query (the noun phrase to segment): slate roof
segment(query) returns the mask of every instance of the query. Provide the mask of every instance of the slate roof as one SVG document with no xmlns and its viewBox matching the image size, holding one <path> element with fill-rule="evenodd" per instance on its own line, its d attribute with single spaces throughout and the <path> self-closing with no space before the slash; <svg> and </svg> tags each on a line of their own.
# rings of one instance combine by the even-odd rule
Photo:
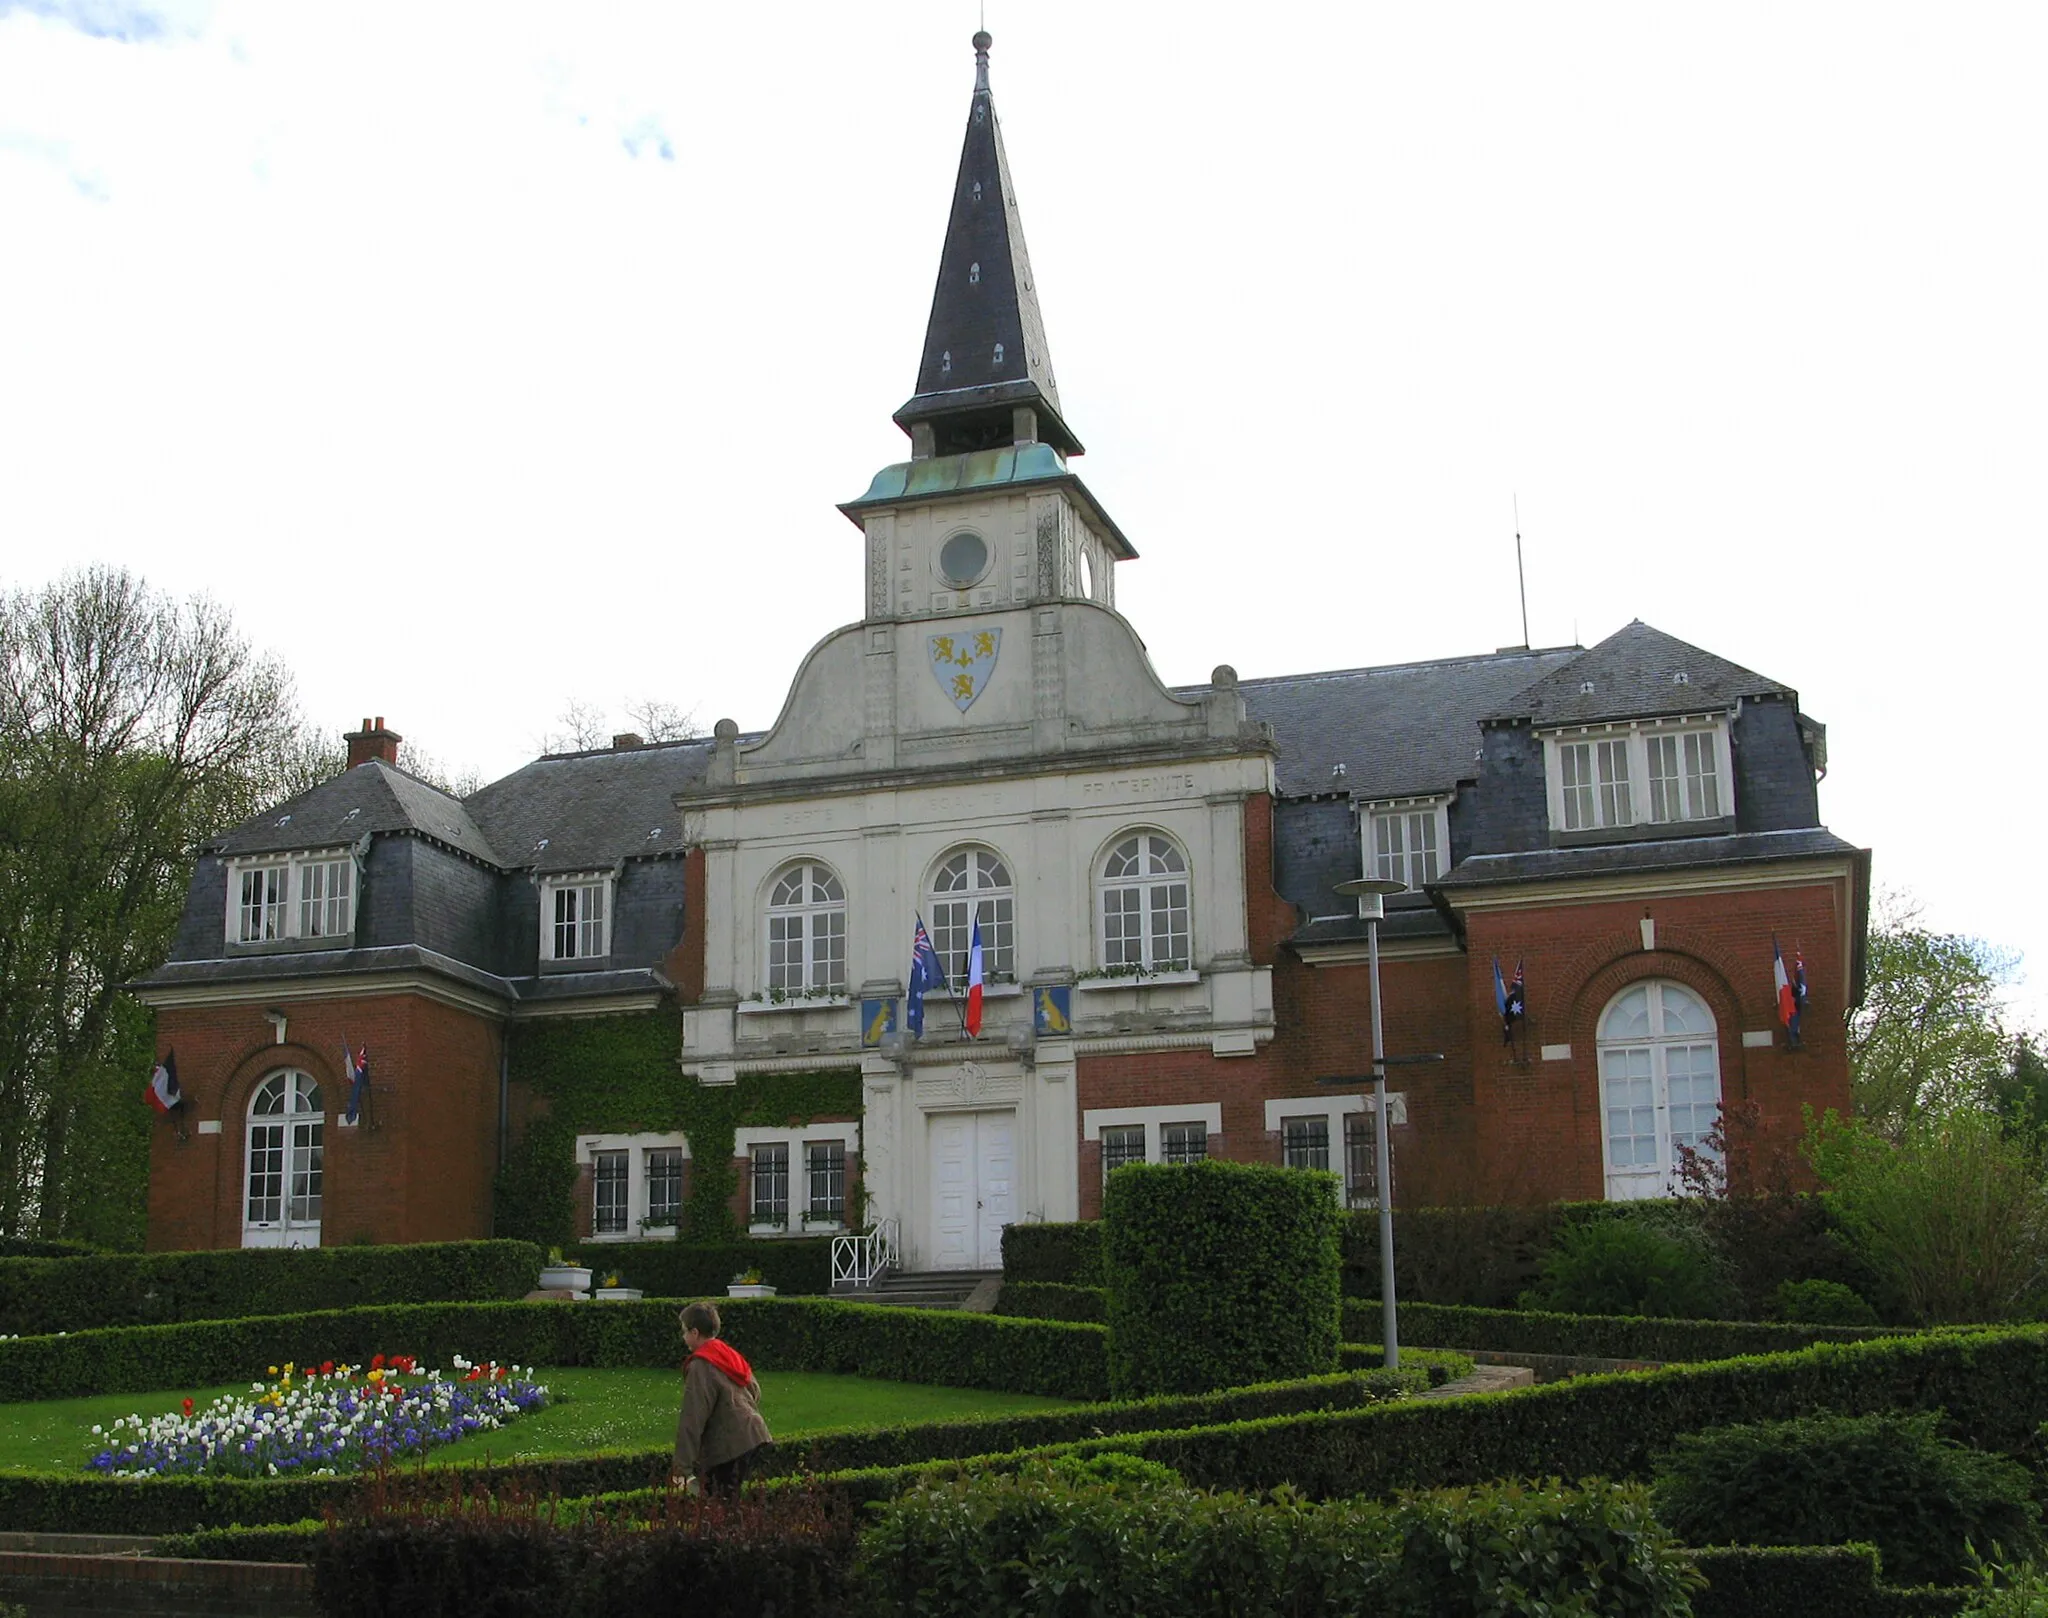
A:
<svg viewBox="0 0 2048 1618">
<path fill-rule="evenodd" d="M 382 761 L 369 760 L 281 804 L 231 831 L 217 845 L 220 852 L 231 857 L 353 843 L 369 832 L 418 831 L 488 864 L 499 864 L 497 854 L 463 803 Z"/>
<path fill-rule="evenodd" d="M 351 974 L 430 972 L 506 1001 L 522 1004 L 556 1002 L 600 995 L 661 993 L 674 987 L 652 967 L 507 978 L 422 946 L 407 944 L 324 951 L 301 951 L 245 957 L 167 961 L 135 980 L 135 986 L 155 989 L 194 984 L 288 981 Z"/>
<path fill-rule="evenodd" d="M 976 34 L 977 75 L 914 397 L 893 418 L 906 428 L 914 421 L 1037 405 L 1041 438 L 1067 455 L 1083 449 L 1061 418 L 1057 388 L 1015 194 L 987 77 L 989 35 Z"/>
<path fill-rule="evenodd" d="M 1573 724 L 1730 708 L 1739 698 L 1774 694 L 1796 700 L 1794 690 L 1636 620 L 1496 708 L 1487 718 L 1528 719 L 1538 725 Z"/>
<path fill-rule="evenodd" d="M 1469 856 L 1431 886 L 1453 898 L 1461 891 L 1496 885 L 1845 855 L 1867 859 L 1866 853 L 1821 826 L 1785 830 L 1731 834 L 1717 837 L 1689 838 Z"/>
<path fill-rule="evenodd" d="M 679 852 L 683 849 L 681 817 L 671 800 L 678 791 L 702 783 L 712 745 L 708 738 L 542 757 L 471 795 L 464 804 L 499 851 L 504 868 L 552 872 L 608 868 L 621 858 Z"/>
<path fill-rule="evenodd" d="M 1459 780 L 1475 777 L 1480 721 L 1532 685 L 1587 654 L 1579 647 L 1508 651 L 1464 658 L 1243 681 L 1240 687 L 1250 718 L 1271 723 L 1278 747 L 1276 777 L 1282 794 L 1301 795 L 1339 790 L 1364 800 L 1450 791 Z M 1334 767 L 1345 764 L 1345 777 L 1333 780 Z"/>
</svg>

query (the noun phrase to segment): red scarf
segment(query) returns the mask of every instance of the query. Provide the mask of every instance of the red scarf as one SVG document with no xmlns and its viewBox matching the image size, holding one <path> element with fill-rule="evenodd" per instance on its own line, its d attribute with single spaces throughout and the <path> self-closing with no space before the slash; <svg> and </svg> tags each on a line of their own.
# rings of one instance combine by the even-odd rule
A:
<svg viewBox="0 0 2048 1618">
<path fill-rule="evenodd" d="M 704 1359 L 743 1389 L 752 1379 L 751 1368 L 744 1357 L 722 1340 L 714 1338 L 702 1341 L 692 1357 Z"/>
</svg>

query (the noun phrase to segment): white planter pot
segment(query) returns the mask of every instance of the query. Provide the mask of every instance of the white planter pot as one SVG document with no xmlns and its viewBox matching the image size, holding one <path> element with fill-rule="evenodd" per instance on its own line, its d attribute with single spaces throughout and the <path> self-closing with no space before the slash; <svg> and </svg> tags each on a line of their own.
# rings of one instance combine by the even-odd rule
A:
<svg viewBox="0 0 2048 1618">
<path fill-rule="evenodd" d="M 594 1296 L 597 1301 L 631 1301 L 641 1299 L 644 1295 L 644 1289 L 620 1286 L 614 1287 L 600 1287 L 595 1290 Z"/>
<path fill-rule="evenodd" d="M 757 1298 L 772 1297 L 776 1295 L 776 1289 L 773 1285 L 733 1283 L 728 1286 L 728 1296 L 734 1298 Z"/>
<path fill-rule="evenodd" d="M 557 1290 L 564 1289 L 579 1292 L 589 1290 L 592 1274 L 590 1267 L 566 1265 L 545 1265 L 540 1273 L 539 1286 L 541 1290 Z"/>
</svg>

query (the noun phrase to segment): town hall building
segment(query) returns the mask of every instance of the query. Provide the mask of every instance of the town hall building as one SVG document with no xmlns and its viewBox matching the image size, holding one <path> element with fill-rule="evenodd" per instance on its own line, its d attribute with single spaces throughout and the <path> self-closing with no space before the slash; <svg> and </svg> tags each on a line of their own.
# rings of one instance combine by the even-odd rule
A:
<svg viewBox="0 0 2048 1618">
<path fill-rule="evenodd" d="M 1083 452 L 1057 387 L 978 34 L 975 87 L 913 396 L 894 413 L 910 452 L 841 508 L 865 550 L 862 596 L 806 658 L 769 728 L 545 757 L 459 800 L 406 774 L 397 733 L 366 719 L 342 775 L 244 824 L 201 852 L 173 957 L 139 983 L 186 1094 L 152 1139 L 150 1245 L 175 1248 L 447 1239 L 510 1233 L 632 1241 L 887 1230 L 906 1269 L 993 1269 L 1005 1224 L 1093 1217 L 1118 1164 L 1220 1157 L 1334 1170 L 1351 1206 L 1666 1196 L 1685 1148 L 1721 1148 L 1737 1186 L 1792 1156 L 1804 1108 L 1848 1107 L 1843 1011 L 1859 996 L 1870 859 L 1819 823 L 1826 734 L 1788 687 L 1637 622 L 1591 647 L 1515 648 L 1421 663 L 1166 687 L 1117 604 L 1117 573 L 1140 553 L 1073 468 Z M 1378 929 L 1388 1051 L 1400 1057 L 1388 1103 L 1393 1185 L 1377 1184 L 1368 1050 L 1367 922 L 1336 885 L 1363 874 L 1402 884 Z M 912 941 L 921 925 L 947 982 L 913 995 Z M 1804 998 L 1786 1026 L 1776 963 Z"/>
</svg>

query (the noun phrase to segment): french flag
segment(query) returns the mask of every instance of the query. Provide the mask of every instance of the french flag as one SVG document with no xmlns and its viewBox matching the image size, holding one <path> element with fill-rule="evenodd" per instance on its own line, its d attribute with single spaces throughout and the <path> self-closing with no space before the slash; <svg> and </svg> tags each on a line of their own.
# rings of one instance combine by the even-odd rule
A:
<svg viewBox="0 0 2048 1618">
<path fill-rule="evenodd" d="M 1788 976 L 1776 936 L 1773 935 L 1774 987 L 1779 1019 L 1788 1030 L 1794 1030 L 1799 1012 L 1799 999 Z"/>
<path fill-rule="evenodd" d="M 161 1114 L 168 1115 L 182 1103 L 182 1093 L 176 1073 L 175 1053 L 172 1049 L 154 1068 L 150 1082 L 145 1091 L 144 1100 Z"/>
<path fill-rule="evenodd" d="M 971 927 L 967 981 L 968 989 L 965 1016 L 965 1028 L 970 1038 L 978 1038 L 982 1020 L 984 989 L 984 956 L 977 912 Z"/>
</svg>

